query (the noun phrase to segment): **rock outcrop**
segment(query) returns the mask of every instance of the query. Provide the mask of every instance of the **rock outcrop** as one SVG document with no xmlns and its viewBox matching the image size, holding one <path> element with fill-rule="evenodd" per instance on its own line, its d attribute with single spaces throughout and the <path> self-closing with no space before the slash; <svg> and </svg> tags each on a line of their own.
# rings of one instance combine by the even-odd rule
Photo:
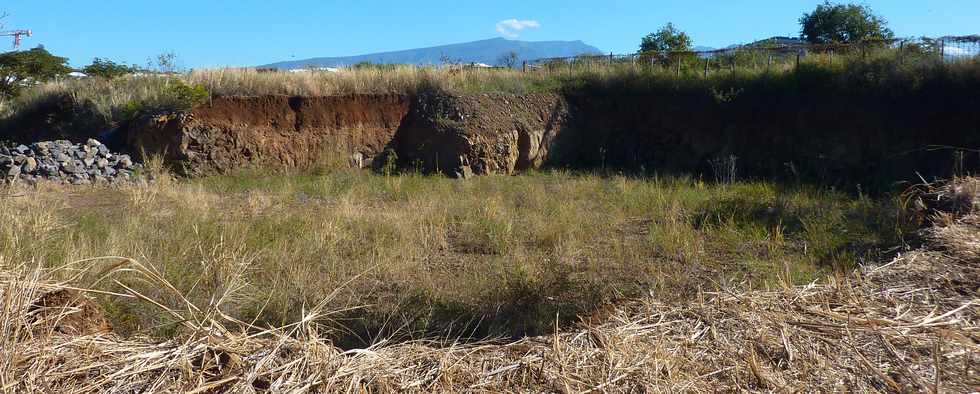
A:
<svg viewBox="0 0 980 394">
<path fill-rule="evenodd" d="M 383 160 L 376 161 L 376 165 L 391 161 L 392 155 L 401 167 L 415 168 L 427 172 L 440 172 L 449 176 L 463 177 L 473 174 L 509 174 L 543 165 L 550 155 L 568 113 L 564 100 L 556 94 L 530 94 L 524 95 L 496 94 L 453 95 L 434 93 L 416 96 L 410 115 L 393 140 Z"/>
</svg>

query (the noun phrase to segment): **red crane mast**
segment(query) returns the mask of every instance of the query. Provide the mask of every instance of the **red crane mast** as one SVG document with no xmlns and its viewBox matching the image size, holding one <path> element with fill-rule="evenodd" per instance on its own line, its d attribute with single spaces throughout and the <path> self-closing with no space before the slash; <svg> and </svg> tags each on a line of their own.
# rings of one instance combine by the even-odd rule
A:
<svg viewBox="0 0 980 394">
<path fill-rule="evenodd" d="M 13 36 L 13 49 L 18 49 L 21 43 L 24 36 L 29 37 L 33 34 L 31 30 L 15 30 L 11 31 L 0 31 L 0 36 Z"/>
</svg>

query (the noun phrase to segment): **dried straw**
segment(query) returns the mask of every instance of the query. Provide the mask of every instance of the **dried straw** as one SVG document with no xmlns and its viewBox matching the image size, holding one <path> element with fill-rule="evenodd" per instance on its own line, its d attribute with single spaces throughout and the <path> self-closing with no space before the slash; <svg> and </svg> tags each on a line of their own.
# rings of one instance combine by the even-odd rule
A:
<svg viewBox="0 0 980 394">
<path fill-rule="evenodd" d="M 187 328 L 181 337 L 163 342 L 142 338 L 123 338 L 111 333 L 65 334 L 56 329 L 58 313 L 39 319 L 31 306 L 43 293 L 72 287 L 72 283 L 46 281 L 47 273 L 38 269 L 10 268 L 0 272 L 0 331 L 0 389 L 13 392 L 487 392 L 683 392 L 748 391 L 971 392 L 980 388 L 980 330 L 977 324 L 980 313 L 980 216 L 976 210 L 977 190 L 963 181 L 949 186 L 923 188 L 911 198 L 935 199 L 936 204 L 926 204 L 934 224 L 924 231 L 925 247 L 904 253 L 885 265 L 863 267 L 849 276 L 772 291 L 743 291 L 732 289 L 704 293 L 690 303 L 665 303 L 652 296 L 624 305 L 600 324 L 584 324 L 577 330 L 507 343 L 464 344 L 419 342 L 391 344 L 382 342 L 368 349 L 343 351 L 318 335 L 316 322 L 329 314 L 314 306 L 299 323 L 272 330 L 257 329 L 220 313 L 220 300 L 229 294 L 216 295 L 214 305 L 202 309 L 188 303 L 182 310 L 167 309 Z M 132 260 L 121 260 L 105 277 L 132 272 L 168 286 L 162 276 Z M 153 302 L 132 290 L 122 296 Z M 78 308 L 66 308 L 60 316 L 78 312 Z"/>
</svg>

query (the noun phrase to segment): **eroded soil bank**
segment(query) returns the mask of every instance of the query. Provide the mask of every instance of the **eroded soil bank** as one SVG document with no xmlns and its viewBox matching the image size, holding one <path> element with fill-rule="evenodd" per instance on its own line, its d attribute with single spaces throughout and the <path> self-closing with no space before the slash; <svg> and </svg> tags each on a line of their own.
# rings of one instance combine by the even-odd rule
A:
<svg viewBox="0 0 980 394">
<path fill-rule="evenodd" d="M 861 94 L 845 96 L 828 93 L 805 97 L 794 95 L 739 93 L 745 97 L 721 97 L 703 92 L 660 94 L 626 94 L 602 91 L 570 94 L 499 95 L 489 94 L 459 96 L 431 95 L 416 96 L 412 112 L 391 145 L 401 167 L 438 170 L 449 175 L 508 173 L 542 166 L 564 168 L 605 168 L 642 173 L 691 174 L 709 179 L 760 178 L 854 185 L 885 186 L 893 181 L 962 175 L 980 166 L 980 116 L 974 108 L 980 108 L 976 95 L 939 94 L 931 91 L 896 97 Z"/>
<path fill-rule="evenodd" d="M 381 152 L 393 137 L 409 111 L 409 98 L 401 95 L 349 95 L 328 97 L 298 97 L 276 96 L 246 97 L 222 97 L 188 111 L 145 118 L 121 131 L 123 143 L 127 148 L 146 155 L 161 154 L 179 172 L 190 175 L 223 172 L 250 166 L 274 169 L 325 166 L 369 166 L 371 159 Z"/>
<path fill-rule="evenodd" d="M 255 97 L 218 97 L 189 111 L 141 118 L 120 127 L 109 145 L 135 154 L 162 155 L 176 171 L 188 175 L 225 172 L 244 167 L 275 169 L 323 167 L 351 167 L 399 168 L 459 176 L 499 173 L 508 174 L 539 167 L 604 168 L 643 173 L 684 173 L 709 179 L 758 178 L 815 181 L 834 184 L 882 186 L 895 181 L 963 174 L 980 166 L 980 100 L 967 83 L 918 88 L 898 93 L 867 89 L 844 92 L 818 87 L 792 89 L 759 87 L 727 91 L 696 89 L 668 91 L 633 91 L 615 88 L 582 89 L 564 93 L 505 94 L 501 93 L 461 94 L 434 92 L 411 95 L 355 95 L 324 97 L 259 96 Z M 62 104 L 27 117 L 17 135 L 7 132 L 6 139 L 28 141 L 32 137 L 82 139 L 100 136 L 105 130 L 86 126 L 91 132 L 78 132 L 79 126 L 91 123 L 84 107 Z"/>
</svg>

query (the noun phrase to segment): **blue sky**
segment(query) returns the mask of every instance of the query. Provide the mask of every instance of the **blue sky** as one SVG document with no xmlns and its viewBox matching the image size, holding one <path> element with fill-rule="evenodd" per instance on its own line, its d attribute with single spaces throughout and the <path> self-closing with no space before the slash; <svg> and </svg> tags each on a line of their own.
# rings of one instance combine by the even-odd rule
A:
<svg viewBox="0 0 980 394">
<path fill-rule="evenodd" d="M 309 0 L 174 0 L 162 1 L 116 0 L 76 1 L 54 0 L 7 0 L 0 4 L 0 12 L 11 14 L 2 21 L 6 29 L 33 28 L 35 36 L 25 41 L 25 46 L 45 45 L 53 53 L 71 58 L 72 65 L 85 65 L 97 56 L 144 65 L 149 57 L 173 50 L 185 67 L 244 66 L 312 57 L 351 55 L 454 43 L 504 36 L 528 40 L 582 40 L 607 52 L 626 53 L 636 50 L 640 37 L 671 21 L 689 33 L 698 45 L 718 47 L 778 35 L 797 35 L 797 18 L 817 5 L 820 0 L 608 0 L 604 1 L 554 0 L 439 1 L 431 0 L 380 1 Z M 900 37 L 980 34 L 980 0 L 863 0 L 889 21 L 892 28 Z M 0 41 L 0 51 L 9 48 L 9 42 Z M 499 22 L 513 20 L 503 25 L 503 33 L 498 28 Z"/>
</svg>

